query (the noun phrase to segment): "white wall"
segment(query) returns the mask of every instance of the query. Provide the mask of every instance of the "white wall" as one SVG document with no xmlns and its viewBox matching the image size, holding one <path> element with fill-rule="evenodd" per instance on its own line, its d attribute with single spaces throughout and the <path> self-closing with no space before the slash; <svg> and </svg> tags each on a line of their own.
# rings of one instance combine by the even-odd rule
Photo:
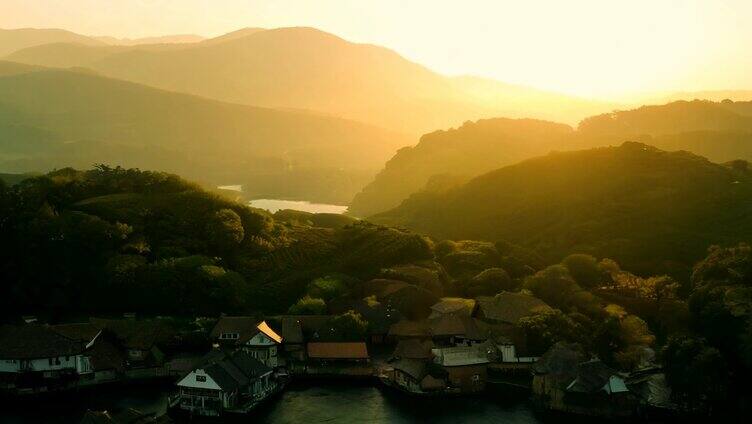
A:
<svg viewBox="0 0 752 424">
<path fill-rule="evenodd" d="M 79 367 L 83 365 L 80 354 L 72 356 L 64 356 L 52 358 L 52 364 L 50 364 L 50 358 L 46 358 L 26 360 L 14 360 L 4 359 L 0 360 L 0 372 L 19 372 L 28 370 L 31 371 L 55 371 L 69 369 L 80 371 Z"/>
<path fill-rule="evenodd" d="M 215 390 L 221 390 L 220 386 L 207 374 L 205 373 L 203 369 L 198 369 L 191 372 L 176 384 L 181 387 L 197 388 Z M 197 381 L 196 376 L 200 376 L 205 378 L 205 381 Z"/>
</svg>

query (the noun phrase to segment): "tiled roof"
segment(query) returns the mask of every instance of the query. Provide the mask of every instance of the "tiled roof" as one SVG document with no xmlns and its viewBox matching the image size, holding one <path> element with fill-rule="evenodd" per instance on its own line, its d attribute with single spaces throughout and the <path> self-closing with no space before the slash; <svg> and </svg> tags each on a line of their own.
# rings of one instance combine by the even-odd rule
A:
<svg viewBox="0 0 752 424">
<path fill-rule="evenodd" d="M 244 316 L 230 317 L 226 316 L 220 318 L 211 332 L 211 337 L 217 339 L 223 334 L 228 333 L 237 333 L 240 337 L 235 341 L 238 343 L 245 343 L 257 334 L 261 332 L 277 343 L 282 343 L 282 337 L 276 332 L 264 321 L 259 323 L 257 319 L 253 317 Z"/>
<path fill-rule="evenodd" d="M 92 324 L 87 322 L 85 323 L 61 324 L 50 326 L 54 331 L 70 339 L 80 341 L 86 343 L 90 342 L 98 335 L 101 330 Z"/>
<path fill-rule="evenodd" d="M 210 333 L 211 337 L 216 339 L 225 333 L 235 333 L 239 334 L 241 338 L 249 338 L 256 334 L 258 321 L 255 317 L 245 316 L 224 316 L 219 319 Z M 252 332 L 254 334 L 248 334 Z"/>
<path fill-rule="evenodd" d="M 224 390 L 229 391 L 246 386 L 254 379 L 269 373 L 272 371 L 271 369 L 252 356 L 248 352 L 240 351 L 230 353 L 218 350 L 213 350 L 204 357 L 197 369 L 202 369 Z"/>
<path fill-rule="evenodd" d="M 369 357 L 365 342 L 312 342 L 307 345 L 308 358 L 321 359 L 368 359 Z"/>
<path fill-rule="evenodd" d="M 283 338 L 284 343 L 289 344 L 299 344 L 304 342 L 303 336 L 302 325 L 299 319 L 294 316 L 283 316 L 272 317 L 269 322 L 272 327 L 277 329 L 278 334 Z"/>
<path fill-rule="evenodd" d="M 445 314 L 433 319 L 429 320 L 429 327 L 432 336 L 436 337 L 459 336 L 474 340 L 483 340 L 487 338 L 478 327 L 474 319 L 468 316 L 449 314 Z"/>
<path fill-rule="evenodd" d="M 128 349 L 149 350 L 155 345 L 161 344 L 169 342 L 174 333 L 167 324 L 158 320 L 108 319 L 92 318 L 90 321 L 92 325 L 100 329 L 105 329 L 114 334 L 122 345 Z"/>
<path fill-rule="evenodd" d="M 583 362 L 585 358 L 580 346 L 576 344 L 567 344 L 563 342 L 559 342 L 546 352 L 532 367 L 533 373 L 538 375 L 549 374 L 556 378 L 558 384 L 563 384 L 565 388 L 572 380 L 575 377 L 577 365 Z"/>
<path fill-rule="evenodd" d="M 32 324 L 26 324 L 18 326 L 5 325 L 0 328 L 0 358 L 15 359 L 24 359 L 45 358 L 74 355 L 82 353 L 85 345 L 79 341 L 70 339 L 54 331 L 48 325 Z"/>
<path fill-rule="evenodd" d="M 444 314 L 454 314 L 471 316 L 474 311 L 476 306 L 476 301 L 473 299 L 469 299 L 453 297 L 445 297 L 431 307 L 433 317 Z"/>
<path fill-rule="evenodd" d="M 540 312 L 553 309 L 543 301 L 531 295 L 523 293 L 502 292 L 493 297 L 478 297 L 477 300 L 479 309 L 484 318 L 494 321 L 512 324 L 517 324 L 519 319 Z"/>
<path fill-rule="evenodd" d="M 419 382 L 426 374 L 426 370 L 427 362 L 424 360 L 412 359 L 404 358 L 393 362 L 392 361 L 391 366 L 396 370 L 402 371 L 407 374 Z"/>
<path fill-rule="evenodd" d="M 434 346 L 432 340 L 405 339 L 398 342 L 393 355 L 394 357 L 412 359 L 429 359 L 432 355 L 431 350 Z"/>
<path fill-rule="evenodd" d="M 102 339 L 97 339 L 92 348 L 87 351 L 87 354 L 90 358 L 91 366 L 94 371 L 98 371 L 114 369 L 119 371 L 125 369 L 126 358 L 125 354 L 108 340 Z"/>
<path fill-rule="evenodd" d="M 430 337 L 430 332 L 429 327 L 426 321 L 415 321 L 403 320 L 394 324 L 390 327 L 388 335 L 394 337 Z"/>
</svg>

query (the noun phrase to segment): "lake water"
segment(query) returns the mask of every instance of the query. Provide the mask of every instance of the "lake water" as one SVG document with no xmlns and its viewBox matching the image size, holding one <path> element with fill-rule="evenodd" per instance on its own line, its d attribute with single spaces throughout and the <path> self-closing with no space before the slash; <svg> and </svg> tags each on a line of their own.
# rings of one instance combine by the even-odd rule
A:
<svg viewBox="0 0 752 424">
<path fill-rule="evenodd" d="M 347 206 L 327 204 L 317 203 L 313 203 L 306 201 L 298 201 L 274 199 L 257 199 L 249 201 L 249 204 L 253 207 L 264 209 L 272 213 L 285 209 L 289 209 L 313 213 L 328 213 L 341 214 L 347 211 Z"/>
<path fill-rule="evenodd" d="M 511 400 L 500 394 L 475 397 L 440 399 L 414 399 L 366 384 L 355 384 L 342 382 L 326 383 L 318 382 L 314 384 L 294 383 L 284 392 L 248 418 L 248 422 L 258 422 L 276 424 L 313 423 L 425 423 L 493 423 L 532 424 L 541 422 L 524 399 Z M 163 413 L 166 408 L 166 398 L 171 387 L 130 386 L 121 388 L 96 390 L 65 401 L 61 399 L 25 407 L 20 405 L 6 406 L 0 414 L 0 422 L 17 424 L 38 423 L 77 423 L 86 409 L 113 410 L 120 408 L 132 407 L 147 412 Z"/>
</svg>

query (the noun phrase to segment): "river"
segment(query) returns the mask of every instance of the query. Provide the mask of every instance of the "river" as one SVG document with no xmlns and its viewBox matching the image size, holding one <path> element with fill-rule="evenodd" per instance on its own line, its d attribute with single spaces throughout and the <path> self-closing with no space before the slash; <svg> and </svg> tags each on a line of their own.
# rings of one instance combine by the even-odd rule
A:
<svg viewBox="0 0 752 424">
<path fill-rule="evenodd" d="M 541 422 L 524 399 L 509 400 L 503 395 L 441 399 L 413 399 L 366 384 L 316 382 L 316 384 L 296 383 L 288 387 L 286 391 L 249 417 L 247 421 L 277 424 L 312 423 L 465 423 L 495 423 L 528 424 Z M 131 386 L 92 391 L 77 397 L 68 396 L 43 403 L 26 402 L 4 407 L 0 422 L 12 424 L 43 423 L 78 423 L 86 409 L 110 410 L 131 407 L 147 412 L 162 413 L 166 407 L 166 398 L 171 386 Z"/>
</svg>

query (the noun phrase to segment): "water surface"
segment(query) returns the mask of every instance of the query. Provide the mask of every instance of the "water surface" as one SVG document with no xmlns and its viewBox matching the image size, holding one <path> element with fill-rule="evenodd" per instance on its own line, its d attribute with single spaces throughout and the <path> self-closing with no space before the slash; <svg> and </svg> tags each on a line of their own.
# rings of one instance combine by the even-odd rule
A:
<svg viewBox="0 0 752 424">
<path fill-rule="evenodd" d="M 367 384 L 355 384 L 344 382 L 318 382 L 314 383 L 293 383 L 282 393 L 247 418 L 247 422 L 277 424 L 312 423 L 344 424 L 357 423 L 487 423 L 536 424 L 541 422 L 524 399 L 511 400 L 500 394 L 490 394 L 481 396 L 444 399 L 415 399 Z M 78 423 L 87 409 L 116 411 L 125 408 L 136 408 L 146 412 L 162 414 L 166 411 L 168 394 L 173 390 L 172 384 L 153 387 L 141 385 L 106 388 L 58 397 L 41 402 L 26 402 L 1 405 L 0 422 L 16 424 L 41 423 Z"/>
<path fill-rule="evenodd" d="M 250 206 L 266 210 L 273 213 L 283 209 L 289 209 L 313 213 L 327 213 L 342 214 L 347 210 L 347 206 L 318 203 L 313 203 L 306 201 L 298 201 L 275 199 L 256 199 L 249 202 Z"/>
</svg>

